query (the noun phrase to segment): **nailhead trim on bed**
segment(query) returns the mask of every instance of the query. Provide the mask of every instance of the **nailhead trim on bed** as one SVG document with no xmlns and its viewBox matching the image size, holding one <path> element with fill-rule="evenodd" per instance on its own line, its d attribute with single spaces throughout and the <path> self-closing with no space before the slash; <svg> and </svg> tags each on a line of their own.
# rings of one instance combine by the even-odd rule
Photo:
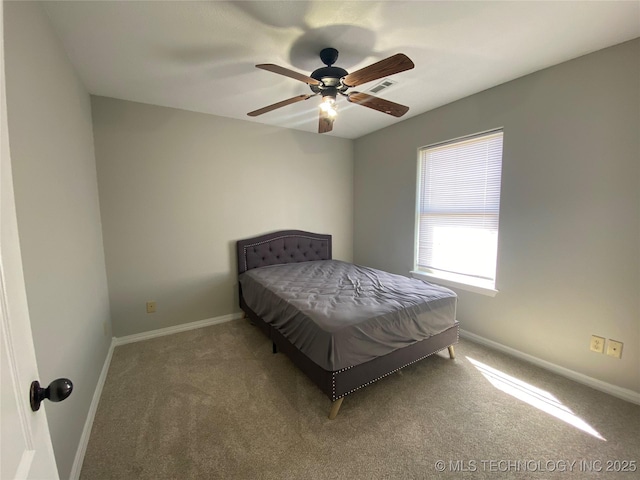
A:
<svg viewBox="0 0 640 480">
<path fill-rule="evenodd" d="M 254 253 L 258 253 L 255 247 L 266 244 L 270 244 L 277 240 L 293 238 L 296 239 L 305 239 L 310 240 L 309 247 L 301 247 L 299 240 L 296 247 L 297 252 L 301 252 L 303 257 L 307 257 L 310 253 L 314 253 L 316 258 L 309 258 L 309 260 L 321 259 L 325 259 L 329 258 L 329 244 L 327 241 L 308 236 L 300 235 L 283 235 L 256 243 L 245 245 L 243 249 L 244 272 L 249 269 L 247 261 L 247 250 L 253 247 Z M 281 255 L 279 254 L 273 255 L 273 251 L 270 246 L 269 251 L 277 260 L 280 260 Z M 281 256 L 285 257 L 282 262 L 274 262 L 274 264 L 279 263 L 289 263 L 284 254 Z M 295 250 L 293 254 L 289 254 L 289 259 L 294 259 L 295 255 Z M 323 249 L 325 253 L 322 256 L 319 249 Z M 262 261 L 266 260 L 266 256 L 261 256 Z M 283 245 L 283 250 L 287 250 L 287 246 Z"/>
<path fill-rule="evenodd" d="M 336 387 L 335 383 L 336 375 L 340 373 L 350 369 L 354 367 L 354 366 L 347 367 L 335 372 L 332 372 L 332 401 L 335 401 L 371 384 L 404 368 L 432 355 L 448 348 L 448 346 L 434 352 L 428 354 L 410 362 L 381 376 L 374 379 L 347 392 L 339 396 L 336 396 L 335 387 Z M 455 344 L 459 343 L 459 329 L 456 329 L 456 340 Z"/>
</svg>

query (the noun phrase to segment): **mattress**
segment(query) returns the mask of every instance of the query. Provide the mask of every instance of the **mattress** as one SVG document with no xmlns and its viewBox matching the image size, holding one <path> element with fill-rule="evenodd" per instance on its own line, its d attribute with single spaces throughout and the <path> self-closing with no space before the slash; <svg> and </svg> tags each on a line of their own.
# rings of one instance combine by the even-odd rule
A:
<svg viewBox="0 0 640 480">
<path fill-rule="evenodd" d="M 239 277 L 243 297 L 248 307 L 279 332 L 320 367 L 328 371 L 335 371 L 355 366 L 445 331 L 456 323 L 455 318 L 457 297 L 454 292 L 446 288 L 418 280 L 336 260 L 324 260 L 260 267 L 242 273 Z"/>
</svg>

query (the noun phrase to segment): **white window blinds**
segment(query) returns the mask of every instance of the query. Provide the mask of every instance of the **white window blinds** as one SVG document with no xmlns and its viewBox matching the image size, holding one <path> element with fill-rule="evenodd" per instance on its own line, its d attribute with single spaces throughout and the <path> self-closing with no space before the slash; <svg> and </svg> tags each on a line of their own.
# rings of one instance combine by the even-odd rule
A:
<svg viewBox="0 0 640 480">
<path fill-rule="evenodd" d="M 496 267 L 498 235 L 503 132 L 499 130 L 422 148 L 419 152 L 418 220 L 417 249 L 417 270 L 450 273 L 491 281 L 494 286 Z"/>
</svg>

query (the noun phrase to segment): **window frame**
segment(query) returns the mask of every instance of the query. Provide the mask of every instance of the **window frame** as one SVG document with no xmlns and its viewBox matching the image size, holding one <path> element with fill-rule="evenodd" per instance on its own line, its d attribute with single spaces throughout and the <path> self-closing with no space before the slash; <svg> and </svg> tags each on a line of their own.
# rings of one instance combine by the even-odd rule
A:
<svg viewBox="0 0 640 480">
<path fill-rule="evenodd" d="M 483 279 L 467 275 L 422 267 L 418 267 L 418 260 L 420 239 L 419 238 L 420 230 L 422 179 L 422 152 L 427 149 L 444 146 L 498 133 L 502 133 L 502 142 L 503 150 L 501 160 L 500 184 L 502 184 L 502 167 L 504 159 L 504 127 L 499 127 L 472 134 L 466 135 L 420 147 L 417 150 L 415 222 L 414 229 L 414 253 L 413 268 L 410 272 L 412 277 L 453 288 L 457 288 L 468 291 L 492 297 L 499 293 L 497 287 L 499 274 L 498 270 L 499 248 L 499 220 L 501 207 L 498 211 L 498 235 L 496 247 L 496 259 L 494 280 Z M 502 203 L 502 187 L 500 193 L 500 207 Z"/>
</svg>

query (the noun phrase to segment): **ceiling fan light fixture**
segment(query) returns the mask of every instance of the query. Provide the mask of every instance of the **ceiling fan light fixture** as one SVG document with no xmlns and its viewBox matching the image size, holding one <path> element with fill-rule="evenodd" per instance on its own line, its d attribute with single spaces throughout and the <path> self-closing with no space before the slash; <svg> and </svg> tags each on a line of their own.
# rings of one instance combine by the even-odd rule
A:
<svg viewBox="0 0 640 480">
<path fill-rule="evenodd" d="M 320 105 L 320 109 L 329 117 L 334 119 L 337 115 L 337 111 L 336 98 L 328 95 L 325 95 Z"/>
</svg>

